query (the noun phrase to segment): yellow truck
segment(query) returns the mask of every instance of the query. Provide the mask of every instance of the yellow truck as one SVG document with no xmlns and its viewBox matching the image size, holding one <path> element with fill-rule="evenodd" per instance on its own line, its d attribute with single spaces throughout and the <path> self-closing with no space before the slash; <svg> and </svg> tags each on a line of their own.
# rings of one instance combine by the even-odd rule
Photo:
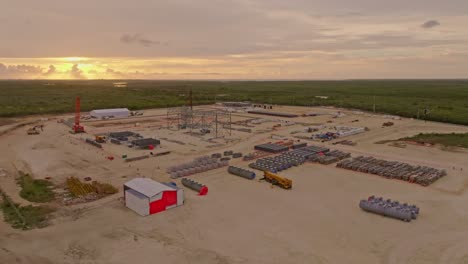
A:
<svg viewBox="0 0 468 264">
<path fill-rule="evenodd" d="M 277 185 L 282 188 L 285 189 L 291 189 L 292 187 L 292 180 L 289 179 L 272 173 L 268 171 L 264 171 L 264 178 L 261 179 L 264 180 L 272 184 L 273 185 Z"/>
</svg>

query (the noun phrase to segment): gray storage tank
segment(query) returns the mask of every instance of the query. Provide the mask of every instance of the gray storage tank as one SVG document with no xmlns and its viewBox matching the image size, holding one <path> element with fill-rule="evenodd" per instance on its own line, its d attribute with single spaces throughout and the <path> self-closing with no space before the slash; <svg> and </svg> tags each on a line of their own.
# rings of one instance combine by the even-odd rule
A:
<svg viewBox="0 0 468 264">
<path fill-rule="evenodd" d="M 232 166 L 230 166 L 228 167 L 228 171 L 231 175 L 232 174 L 251 180 L 253 180 L 255 177 L 256 176 L 254 172 L 240 168 Z"/>
</svg>

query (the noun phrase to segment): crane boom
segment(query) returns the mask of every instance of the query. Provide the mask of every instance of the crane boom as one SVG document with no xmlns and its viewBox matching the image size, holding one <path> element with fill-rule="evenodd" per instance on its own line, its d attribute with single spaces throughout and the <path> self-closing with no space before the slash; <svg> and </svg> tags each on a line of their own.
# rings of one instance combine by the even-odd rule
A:
<svg viewBox="0 0 468 264">
<path fill-rule="evenodd" d="M 81 97 L 77 96 L 75 102 L 75 120 L 73 128 L 73 132 L 76 133 L 81 133 L 85 132 L 84 129 L 84 127 L 80 125 L 80 115 L 81 103 L 80 98 Z"/>
</svg>

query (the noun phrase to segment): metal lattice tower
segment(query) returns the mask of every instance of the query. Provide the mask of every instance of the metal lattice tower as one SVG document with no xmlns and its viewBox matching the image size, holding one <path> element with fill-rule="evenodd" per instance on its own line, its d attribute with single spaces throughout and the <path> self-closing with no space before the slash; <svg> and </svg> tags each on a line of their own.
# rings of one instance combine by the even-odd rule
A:
<svg viewBox="0 0 468 264">
<path fill-rule="evenodd" d="M 194 134 L 197 129 L 208 129 L 215 139 L 216 138 L 232 135 L 231 126 L 231 113 L 229 112 L 217 110 L 192 110 L 187 106 L 183 106 L 185 107 L 168 108 L 167 113 L 167 128 L 172 130 L 176 126 L 175 130 L 188 129 L 190 134 Z"/>
</svg>

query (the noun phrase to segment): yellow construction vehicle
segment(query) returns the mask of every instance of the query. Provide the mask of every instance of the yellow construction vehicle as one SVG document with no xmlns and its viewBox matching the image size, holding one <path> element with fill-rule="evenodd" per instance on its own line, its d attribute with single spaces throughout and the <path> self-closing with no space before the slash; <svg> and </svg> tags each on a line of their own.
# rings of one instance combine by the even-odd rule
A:
<svg viewBox="0 0 468 264">
<path fill-rule="evenodd" d="M 291 189 L 292 187 L 292 180 L 289 179 L 272 173 L 268 171 L 264 171 L 264 178 L 260 179 L 263 180 L 264 180 L 272 184 L 273 185 L 277 185 L 284 189 Z"/>
<path fill-rule="evenodd" d="M 37 130 L 34 126 L 33 128 L 29 128 L 27 131 L 27 134 L 30 135 L 36 135 L 40 134 L 39 130 Z"/>
<path fill-rule="evenodd" d="M 32 127 L 27 130 L 27 134 L 30 135 L 36 135 L 40 134 L 41 131 L 43 131 L 43 127 L 45 126 L 42 125 L 39 125 Z"/>
<path fill-rule="evenodd" d="M 99 143 L 105 143 L 106 141 L 106 136 L 100 135 L 96 135 L 95 137 L 95 141 Z"/>
</svg>

